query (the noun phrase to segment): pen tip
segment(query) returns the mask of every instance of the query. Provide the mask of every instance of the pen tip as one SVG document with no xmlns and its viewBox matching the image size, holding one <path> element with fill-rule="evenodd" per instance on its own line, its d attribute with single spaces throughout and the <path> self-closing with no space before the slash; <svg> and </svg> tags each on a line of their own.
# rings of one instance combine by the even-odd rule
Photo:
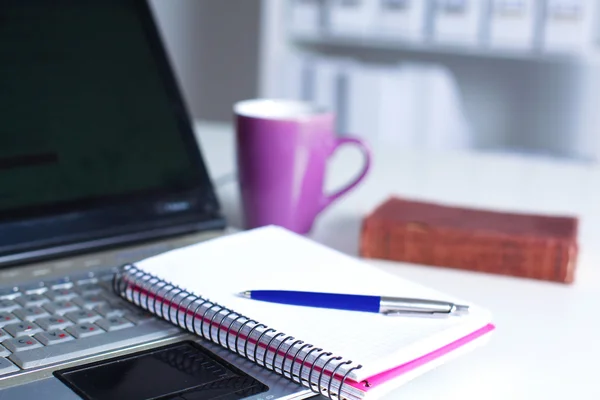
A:
<svg viewBox="0 0 600 400">
<path fill-rule="evenodd" d="M 239 296 L 246 298 L 251 298 L 251 291 L 244 291 L 239 293 Z"/>
<path fill-rule="evenodd" d="M 456 314 L 467 314 L 469 311 L 469 306 L 467 305 L 461 305 L 455 304 L 454 306 L 453 313 Z"/>
</svg>

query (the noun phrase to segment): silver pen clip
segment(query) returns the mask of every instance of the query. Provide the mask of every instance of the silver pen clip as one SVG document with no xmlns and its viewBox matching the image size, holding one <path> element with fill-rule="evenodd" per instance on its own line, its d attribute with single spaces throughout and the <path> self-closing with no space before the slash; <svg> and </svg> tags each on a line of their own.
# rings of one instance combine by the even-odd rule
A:
<svg viewBox="0 0 600 400">
<path fill-rule="evenodd" d="M 432 300 L 405 298 L 381 297 L 379 313 L 389 316 L 408 316 L 412 315 L 419 316 L 446 316 L 463 315 L 469 313 L 469 306 L 465 305 L 460 305 L 449 302 Z"/>
</svg>

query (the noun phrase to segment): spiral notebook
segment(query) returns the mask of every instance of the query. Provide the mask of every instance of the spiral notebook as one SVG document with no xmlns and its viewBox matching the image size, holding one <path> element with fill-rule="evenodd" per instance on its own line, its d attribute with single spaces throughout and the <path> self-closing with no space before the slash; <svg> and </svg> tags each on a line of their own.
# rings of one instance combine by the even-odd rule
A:
<svg viewBox="0 0 600 400">
<path fill-rule="evenodd" d="M 122 268 L 115 278 L 115 289 L 121 296 L 164 319 L 220 345 L 260 365 L 334 399 L 352 399 L 375 398 L 428 370 L 483 343 L 494 328 L 489 311 L 472 304 L 468 315 L 443 318 L 388 316 L 370 313 L 295 306 L 263 302 L 242 298 L 237 294 L 246 290 L 268 289 L 315 291 L 427 298 L 469 303 L 387 273 L 363 262 L 278 227 L 265 227 L 233 234 L 161 254 Z"/>
</svg>

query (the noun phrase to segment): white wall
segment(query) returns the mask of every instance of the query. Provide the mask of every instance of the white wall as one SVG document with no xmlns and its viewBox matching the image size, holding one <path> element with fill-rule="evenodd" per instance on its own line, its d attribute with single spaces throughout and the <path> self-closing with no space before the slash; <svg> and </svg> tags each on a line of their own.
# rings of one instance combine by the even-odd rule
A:
<svg viewBox="0 0 600 400">
<path fill-rule="evenodd" d="M 191 112 L 195 118 L 218 121 L 229 121 L 231 117 L 231 105 L 241 99 L 256 97 L 258 92 L 260 25 L 260 0 L 149 0 L 156 13 L 158 21 Z"/>
</svg>

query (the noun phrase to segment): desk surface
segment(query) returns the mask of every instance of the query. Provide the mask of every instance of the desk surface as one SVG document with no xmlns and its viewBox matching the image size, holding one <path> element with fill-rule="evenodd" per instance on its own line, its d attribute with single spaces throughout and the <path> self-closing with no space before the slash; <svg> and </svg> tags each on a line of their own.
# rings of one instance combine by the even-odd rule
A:
<svg viewBox="0 0 600 400">
<path fill-rule="evenodd" d="M 600 359 L 600 318 L 595 317 L 600 311 L 600 168 L 592 165 L 505 154 L 478 154 L 474 153 L 395 151 L 384 146 L 373 146 L 374 160 L 372 171 L 363 184 L 325 211 L 316 221 L 311 238 L 349 254 L 357 255 L 360 222 L 364 215 L 392 194 L 461 205 L 509 210 L 577 215 L 581 218 L 580 239 L 581 250 L 575 282 L 572 286 L 403 263 L 366 260 L 374 266 L 437 289 L 469 299 L 491 310 L 498 328 L 488 345 L 412 381 L 386 397 L 392 399 L 528 399 L 600 399 L 600 387 L 595 362 Z M 234 172 L 234 140 L 230 126 L 202 123 L 197 126 L 199 140 L 212 177 L 218 181 L 218 192 L 226 216 L 232 226 L 240 226 L 241 217 L 236 183 L 221 179 Z M 327 178 L 327 188 L 336 188 L 352 177 L 360 167 L 360 155 L 352 150 L 343 150 L 332 159 Z"/>
</svg>

